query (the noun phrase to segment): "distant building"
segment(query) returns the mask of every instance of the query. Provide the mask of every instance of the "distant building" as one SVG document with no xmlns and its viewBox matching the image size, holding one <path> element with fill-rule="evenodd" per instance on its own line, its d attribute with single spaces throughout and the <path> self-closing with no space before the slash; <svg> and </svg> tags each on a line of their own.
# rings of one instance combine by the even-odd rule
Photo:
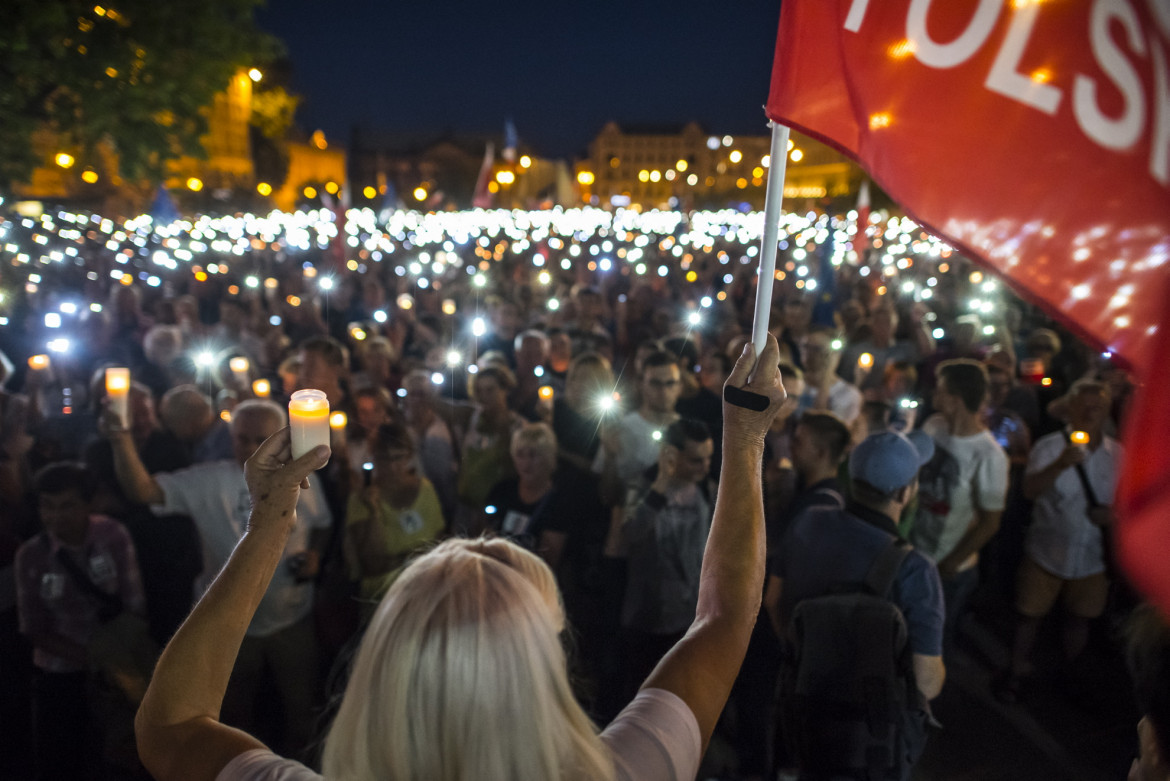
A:
<svg viewBox="0 0 1170 781">
<path fill-rule="evenodd" d="M 262 197 L 270 195 L 274 206 L 282 211 L 294 211 L 301 202 L 317 202 L 323 193 L 331 197 L 341 197 L 341 189 L 345 187 L 348 180 L 346 149 L 329 144 L 322 131 L 318 130 L 306 141 L 290 141 L 285 146 L 288 164 L 283 185 L 276 191 L 266 182 L 257 183 L 257 190 Z M 350 192 L 351 205 L 356 201 Z"/>
<path fill-rule="evenodd" d="M 623 125 L 607 123 L 590 145 L 588 157 L 576 165 L 576 177 L 586 201 L 596 198 L 599 205 L 634 203 L 647 208 L 709 208 L 746 203 L 756 210 L 763 207 L 769 161 L 770 136 L 711 135 L 694 122 L 681 126 L 653 126 Z M 850 196 L 863 174 L 859 167 L 841 154 L 800 134 L 792 133 L 785 182 L 785 200 L 817 200 Z"/>
<path fill-rule="evenodd" d="M 521 145 L 513 162 L 503 159 L 503 139 L 499 136 L 453 133 L 429 134 L 388 132 L 364 127 L 353 129 L 349 152 L 349 173 L 355 205 L 383 204 L 390 200 L 409 208 L 470 208 L 473 204 L 478 180 L 490 145 L 492 152 L 483 193 L 493 206 L 533 208 L 554 203 L 576 203 L 577 196 L 567 164 L 538 157 Z"/>
<path fill-rule="evenodd" d="M 249 131 L 251 117 L 253 82 L 246 72 L 241 71 L 232 78 L 226 90 L 216 94 L 208 111 L 208 133 L 200 139 L 207 154 L 207 159 L 184 157 L 168 163 L 168 176 L 164 186 L 176 189 L 187 187 L 192 177 L 201 181 L 203 186 L 215 189 L 250 189 L 254 181 L 254 171 Z"/>
<path fill-rule="evenodd" d="M 255 176 L 250 139 L 253 82 L 248 73 L 241 71 L 233 77 L 225 90 L 215 95 L 211 105 L 207 107 L 208 131 L 200 140 L 208 156 L 204 159 L 183 157 L 168 161 L 164 185 L 169 189 L 199 192 L 252 192 Z M 71 154 L 58 150 L 59 138 L 50 131 L 41 130 L 34 137 L 34 146 L 45 163 L 33 171 L 28 183 L 15 189 L 17 197 L 33 200 L 68 200 L 100 209 L 104 207 L 116 211 L 149 201 L 153 194 L 140 183 L 128 182 L 116 174 L 117 158 L 112 146 L 102 144 L 96 151 L 96 159 L 75 161 Z"/>
</svg>

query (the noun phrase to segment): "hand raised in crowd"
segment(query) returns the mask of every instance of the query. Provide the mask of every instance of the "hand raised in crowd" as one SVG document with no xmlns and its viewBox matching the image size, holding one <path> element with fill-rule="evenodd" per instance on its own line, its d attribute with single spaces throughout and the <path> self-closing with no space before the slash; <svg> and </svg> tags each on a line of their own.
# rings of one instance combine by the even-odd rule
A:
<svg viewBox="0 0 1170 781">
<path fill-rule="evenodd" d="M 99 434 L 106 439 L 112 439 L 120 435 L 128 435 L 130 430 L 127 424 L 116 411 L 110 408 L 109 399 L 103 399 L 100 413 L 97 424 Z"/>
<path fill-rule="evenodd" d="M 749 444 L 761 444 L 773 420 L 783 409 L 788 396 L 783 384 L 779 368 L 779 346 L 775 337 L 769 333 L 765 348 L 757 360 L 752 342 L 747 343 L 731 371 L 725 384 L 725 394 L 727 388 L 735 388 L 765 397 L 769 405 L 760 412 L 725 401 L 723 405 L 724 429 L 725 442 Z"/>
<path fill-rule="evenodd" d="M 297 459 L 292 459 L 290 429 L 286 426 L 265 440 L 244 465 L 245 478 L 252 500 L 252 512 L 250 524 L 284 522 L 290 526 L 295 520 L 294 513 L 300 490 L 308 488 L 308 475 L 326 464 L 331 451 L 325 446 L 319 446 Z"/>
</svg>

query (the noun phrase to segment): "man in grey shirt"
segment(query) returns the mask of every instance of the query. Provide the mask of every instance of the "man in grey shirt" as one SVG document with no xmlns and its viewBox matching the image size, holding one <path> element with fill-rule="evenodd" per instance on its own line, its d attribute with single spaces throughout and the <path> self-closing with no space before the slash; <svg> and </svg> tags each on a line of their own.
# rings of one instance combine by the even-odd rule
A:
<svg viewBox="0 0 1170 781">
<path fill-rule="evenodd" d="M 708 472 L 714 445 L 708 428 L 701 422 L 683 419 L 673 423 L 663 432 L 656 475 L 632 490 L 621 529 L 623 542 L 628 552 L 629 580 L 622 609 L 622 623 L 626 644 L 626 681 L 636 689 L 663 656 L 682 636 L 695 617 L 703 555 L 711 521 L 714 496 L 708 483 Z"/>
</svg>

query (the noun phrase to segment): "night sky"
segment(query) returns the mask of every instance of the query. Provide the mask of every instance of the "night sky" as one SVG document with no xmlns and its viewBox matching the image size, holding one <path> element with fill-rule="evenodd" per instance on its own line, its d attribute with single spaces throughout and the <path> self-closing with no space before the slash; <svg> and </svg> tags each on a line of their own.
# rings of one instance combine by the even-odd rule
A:
<svg viewBox="0 0 1170 781">
<path fill-rule="evenodd" d="M 763 112 L 779 13 L 779 0 L 647 2 L 643 0 L 594 0 L 587 2 L 508 0 L 504 3 L 379 0 L 272 0 L 256 14 L 261 27 L 284 41 L 292 67 L 290 88 L 303 97 L 297 118 L 303 130 L 323 129 L 328 137 L 345 143 L 355 123 L 400 132 L 443 132 L 501 133 L 506 118 L 512 117 L 521 141 L 545 156 L 577 156 L 606 121 L 643 124 L 680 124 L 693 118 L 713 133 L 767 133 Z"/>
</svg>

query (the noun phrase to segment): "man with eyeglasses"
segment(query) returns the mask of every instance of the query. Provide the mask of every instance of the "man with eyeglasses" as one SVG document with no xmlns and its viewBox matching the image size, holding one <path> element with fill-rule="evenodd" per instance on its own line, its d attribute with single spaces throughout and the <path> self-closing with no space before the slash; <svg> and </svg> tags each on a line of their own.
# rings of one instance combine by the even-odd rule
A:
<svg viewBox="0 0 1170 781">
<path fill-rule="evenodd" d="M 624 501 L 628 490 L 646 470 L 657 463 L 662 435 L 665 429 L 679 417 L 675 408 L 681 392 L 681 373 L 674 356 L 665 351 L 657 351 L 646 358 L 638 386 L 640 401 L 638 408 L 613 421 L 603 420 L 601 431 L 602 447 L 594 463 L 594 471 L 601 474 L 603 498 L 610 499 L 606 504 L 614 505 Z"/>
</svg>

